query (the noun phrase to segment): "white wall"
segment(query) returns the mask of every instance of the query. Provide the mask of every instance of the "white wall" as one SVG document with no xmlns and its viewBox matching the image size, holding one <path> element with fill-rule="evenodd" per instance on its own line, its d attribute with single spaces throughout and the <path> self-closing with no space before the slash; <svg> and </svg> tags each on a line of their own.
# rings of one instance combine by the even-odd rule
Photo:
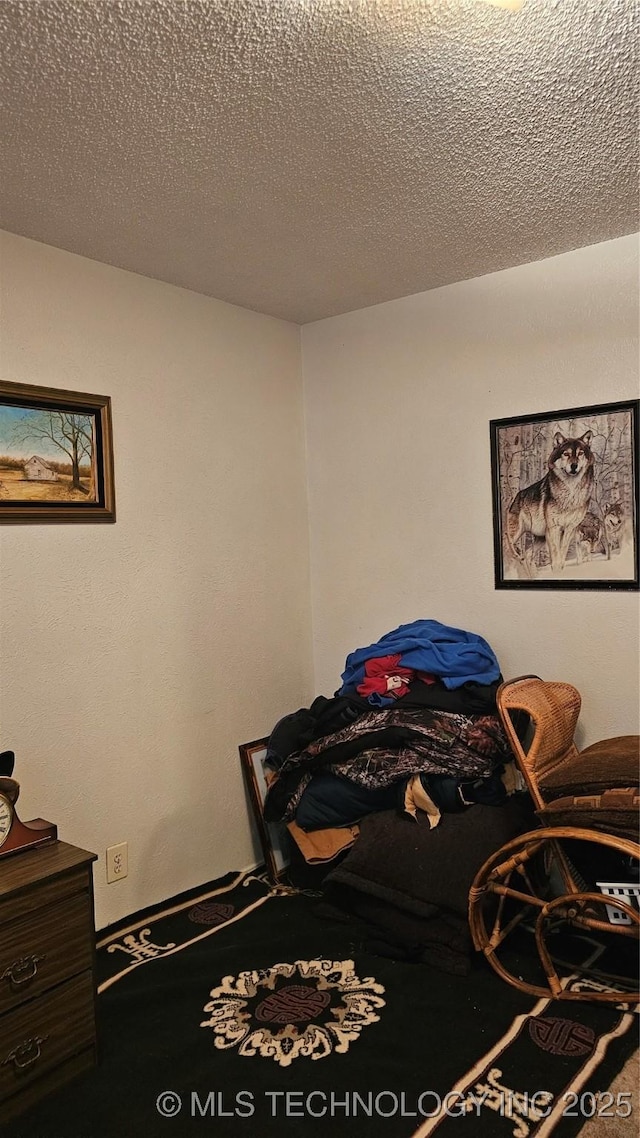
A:
<svg viewBox="0 0 640 1138">
<path fill-rule="evenodd" d="M 312 697 L 307 528 L 299 328 L 7 234 L 1 244 L 2 317 L 0 379 L 112 396 L 117 524 L 24 525 L 0 527 L 0 748 L 16 750 L 22 819 L 42 816 L 58 824 L 60 838 L 101 854 L 95 873 L 98 926 L 235 868 L 255 863 L 259 854 L 249 827 L 236 746 L 269 732 L 278 717 Z M 126 881 L 106 886 L 104 860 L 107 845 L 129 841 L 130 871 Z"/>
<path fill-rule="evenodd" d="M 632 236 L 543 261 L 308 325 L 303 328 L 303 361 L 307 426 L 313 620 L 317 692 L 331 693 L 338 688 L 346 654 L 401 624 L 426 617 L 483 634 L 496 651 L 505 676 L 533 673 L 574 683 L 584 696 L 579 739 L 583 745 L 606 735 L 638 732 L 638 593 L 494 590 L 489 420 L 638 397 L 638 241 Z"/>
</svg>

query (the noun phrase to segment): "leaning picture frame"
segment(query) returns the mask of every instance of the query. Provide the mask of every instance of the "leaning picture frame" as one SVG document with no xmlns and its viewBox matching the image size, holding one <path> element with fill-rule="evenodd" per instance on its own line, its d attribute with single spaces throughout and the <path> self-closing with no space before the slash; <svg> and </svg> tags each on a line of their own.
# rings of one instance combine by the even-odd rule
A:
<svg viewBox="0 0 640 1138">
<path fill-rule="evenodd" d="M 274 884 L 281 880 L 289 864 L 286 827 L 282 824 L 267 822 L 264 817 L 264 805 L 268 788 L 265 767 L 268 739 L 262 738 L 239 746 L 240 759 L 268 874 Z"/>
<path fill-rule="evenodd" d="M 0 524 L 90 522 L 115 522 L 115 500 L 110 397 L 52 388 L 0 381 Z"/>
<path fill-rule="evenodd" d="M 510 417 L 490 422 L 495 580 L 496 589 L 635 590 L 639 588 L 638 502 L 639 498 L 638 447 L 639 399 Z"/>
</svg>

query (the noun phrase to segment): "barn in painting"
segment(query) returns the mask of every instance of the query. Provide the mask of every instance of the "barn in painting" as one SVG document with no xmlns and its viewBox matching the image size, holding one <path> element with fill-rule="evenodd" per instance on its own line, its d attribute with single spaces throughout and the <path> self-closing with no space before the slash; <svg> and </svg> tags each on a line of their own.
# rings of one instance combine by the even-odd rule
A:
<svg viewBox="0 0 640 1138">
<path fill-rule="evenodd" d="M 25 461 L 24 466 L 25 475 L 26 479 L 31 480 L 53 481 L 58 480 L 59 475 L 45 460 L 35 454 L 30 459 Z"/>
</svg>

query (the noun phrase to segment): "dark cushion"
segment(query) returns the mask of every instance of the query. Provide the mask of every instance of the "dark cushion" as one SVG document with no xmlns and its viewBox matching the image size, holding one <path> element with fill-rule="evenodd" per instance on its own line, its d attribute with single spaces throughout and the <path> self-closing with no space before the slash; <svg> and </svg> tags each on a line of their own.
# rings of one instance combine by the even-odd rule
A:
<svg viewBox="0 0 640 1138">
<path fill-rule="evenodd" d="M 370 815 L 361 822 L 360 836 L 344 860 L 327 878 L 327 882 L 335 882 L 375 897 L 398 908 L 421 917 L 431 917 L 435 906 L 466 916 L 469 889 L 479 868 L 488 857 L 517 834 L 536 827 L 537 823 L 527 796 L 515 795 L 502 806 L 475 805 L 460 814 L 444 814 L 436 828 L 430 829 L 427 818 L 416 820 L 387 811 Z"/>
<path fill-rule="evenodd" d="M 640 791 L 637 786 L 623 789 L 613 789 L 597 794 L 569 795 L 554 801 L 538 813 L 544 826 L 580 827 L 586 829 L 592 829 L 637 841 L 639 836 L 640 806 Z"/>
<path fill-rule="evenodd" d="M 580 794 L 599 793 L 611 788 L 636 786 L 639 780 L 640 766 L 640 736 L 629 735 L 605 739 L 591 745 L 540 780 L 540 790 L 546 800 Z"/>
</svg>

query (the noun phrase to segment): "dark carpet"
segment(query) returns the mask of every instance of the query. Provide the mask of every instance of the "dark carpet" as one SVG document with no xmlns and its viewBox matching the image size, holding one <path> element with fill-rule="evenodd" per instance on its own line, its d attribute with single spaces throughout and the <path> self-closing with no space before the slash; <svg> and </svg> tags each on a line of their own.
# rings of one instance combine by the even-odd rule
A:
<svg viewBox="0 0 640 1138">
<path fill-rule="evenodd" d="M 375 1138 L 466 1137 L 545 1138 L 575 1135 L 589 1113 L 621 1108 L 601 1097 L 636 1045 L 638 1019 L 626 1006 L 535 1000 L 504 984 L 482 959 L 475 960 L 469 976 L 454 976 L 425 965 L 397 961 L 365 951 L 368 932 L 355 921 L 323 915 L 317 896 L 272 888 L 260 874 L 233 875 L 133 918 L 104 935 L 98 950 L 101 1063 L 96 1070 L 78 1079 L 3 1129 L 6 1138 L 153 1138 L 214 1134 L 229 1138 L 281 1138 L 298 1135 Z M 529 967 L 523 947 L 522 968 Z"/>
</svg>

